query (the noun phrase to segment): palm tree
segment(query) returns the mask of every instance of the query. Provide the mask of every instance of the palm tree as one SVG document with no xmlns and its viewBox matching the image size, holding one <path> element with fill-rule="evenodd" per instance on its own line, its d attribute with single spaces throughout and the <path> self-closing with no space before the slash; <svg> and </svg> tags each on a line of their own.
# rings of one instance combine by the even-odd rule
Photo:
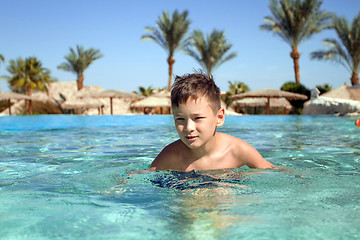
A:
<svg viewBox="0 0 360 240">
<path fill-rule="evenodd" d="M 247 92 L 250 90 L 248 86 L 245 83 L 237 81 L 233 81 L 235 82 L 233 83 L 230 81 L 228 81 L 229 85 L 229 91 L 224 94 L 222 98 L 226 104 L 226 106 L 230 106 L 233 103 L 234 99 L 232 96 L 236 94 L 239 94 Z"/>
<path fill-rule="evenodd" d="M 323 44 L 330 48 L 327 50 L 315 51 L 311 53 L 311 59 L 325 60 L 329 60 L 337 62 L 341 64 L 350 71 L 351 75 L 350 81 L 352 85 L 360 84 L 359 83 L 360 57 L 360 13 L 355 17 L 352 23 L 349 23 L 346 18 L 338 17 L 333 17 L 333 27 L 336 32 L 338 37 L 340 41 L 333 39 L 324 39 Z"/>
<path fill-rule="evenodd" d="M 329 21 L 333 15 L 325 11 L 319 10 L 322 3 L 320 0 L 280 0 L 280 3 L 276 0 L 270 0 L 270 4 L 269 8 L 273 16 L 274 17 L 268 16 L 264 18 L 265 23 L 260 26 L 260 29 L 271 31 L 280 37 L 291 46 L 292 50 L 290 55 L 293 60 L 294 64 L 295 79 L 296 83 L 300 83 L 299 61 L 300 55 L 298 48 L 299 44 L 310 38 L 313 35 L 320 32 L 325 29 L 329 29 L 331 25 Z"/>
<path fill-rule="evenodd" d="M 77 79 L 76 81 L 78 90 L 81 90 L 83 88 L 84 76 L 84 72 L 89 66 L 92 62 L 104 56 L 100 53 L 100 50 L 91 48 L 86 50 L 85 50 L 83 46 L 81 46 L 77 45 L 77 52 L 76 53 L 74 49 L 70 47 L 70 54 L 68 54 L 65 58 L 67 62 L 61 63 L 58 67 L 58 69 L 61 69 L 65 71 L 69 71 L 74 73 L 77 74 Z"/>
<path fill-rule="evenodd" d="M 249 87 L 244 83 L 242 82 L 234 81 L 234 83 L 233 83 L 230 81 L 228 81 L 229 85 L 229 93 L 232 95 L 244 93 L 249 91 Z"/>
<path fill-rule="evenodd" d="M 203 33 L 199 30 L 194 31 L 191 37 L 190 47 L 188 45 L 185 51 L 188 55 L 193 57 L 206 71 L 208 75 L 211 75 L 212 71 L 218 67 L 225 62 L 237 56 L 236 52 L 229 53 L 227 56 L 225 56 L 228 52 L 232 46 L 225 38 L 225 31 L 218 31 L 214 29 L 211 34 L 206 36 L 206 39 Z"/>
<path fill-rule="evenodd" d="M 147 88 L 141 86 L 140 85 L 139 90 L 141 94 L 142 95 L 147 97 L 148 96 L 152 95 L 154 91 L 154 89 L 150 86 Z"/>
<path fill-rule="evenodd" d="M 175 62 L 174 55 L 177 50 L 184 49 L 188 43 L 188 39 L 184 37 L 188 31 L 191 22 L 188 18 L 188 11 L 185 10 L 181 15 L 176 9 L 171 18 L 170 15 L 167 11 L 163 11 L 163 14 L 159 18 L 156 23 L 156 27 L 146 27 L 145 31 L 149 33 L 144 35 L 140 39 L 147 40 L 152 40 L 161 46 L 168 54 L 167 60 L 169 67 L 168 90 L 170 91 L 171 87 L 173 70 L 173 65 Z"/>
<path fill-rule="evenodd" d="M 30 57 L 23 60 L 22 58 L 18 58 L 16 61 L 12 60 L 8 63 L 11 64 L 7 67 L 7 71 L 12 75 L 10 76 L 5 76 L 9 83 L 11 89 L 15 91 L 25 93 L 31 97 L 32 89 L 43 90 L 47 90 L 47 86 L 52 80 L 50 76 L 50 71 L 47 69 L 42 67 L 42 63 L 34 57 Z M 26 107 L 31 115 L 32 111 L 31 101 L 27 101 Z"/>
</svg>

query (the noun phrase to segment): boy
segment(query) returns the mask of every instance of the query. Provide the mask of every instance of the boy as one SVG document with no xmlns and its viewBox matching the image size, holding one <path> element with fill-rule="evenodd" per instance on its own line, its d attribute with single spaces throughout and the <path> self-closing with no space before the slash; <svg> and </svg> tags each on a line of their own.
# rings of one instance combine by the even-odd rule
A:
<svg viewBox="0 0 360 240">
<path fill-rule="evenodd" d="M 150 170 L 174 170 L 178 171 L 207 170 L 233 168 L 237 168 L 246 165 L 251 168 L 270 168 L 275 167 L 270 163 L 261 157 L 258 151 L 244 141 L 235 137 L 222 133 L 216 132 L 217 127 L 221 127 L 224 123 L 225 117 L 225 110 L 221 106 L 220 91 L 211 77 L 201 74 L 189 74 L 181 77 L 177 76 L 173 85 L 171 93 L 171 100 L 174 120 L 176 129 L 180 139 L 170 144 L 163 149 L 150 166 Z"/>
</svg>

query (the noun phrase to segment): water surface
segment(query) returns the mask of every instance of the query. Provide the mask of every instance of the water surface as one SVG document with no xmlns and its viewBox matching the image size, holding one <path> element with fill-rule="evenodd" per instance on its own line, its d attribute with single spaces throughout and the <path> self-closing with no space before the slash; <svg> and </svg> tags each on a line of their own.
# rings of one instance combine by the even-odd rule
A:
<svg viewBox="0 0 360 240">
<path fill-rule="evenodd" d="M 327 116 L 227 116 L 225 124 L 219 131 L 233 135 L 250 143 L 270 162 L 290 171 L 269 171 L 249 169 L 245 167 L 237 169 L 183 173 L 167 171 L 159 172 L 133 172 L 146 169 L 162 148 L 178 138 L 170 116 L 94 116 L 42 115 L 38 116 L 12 116 L 0 118 L 0 239 L 232 239 L 358 239 L 360 235 L 360 129 L 354 125 L 355 119 Z"/>
</svg>

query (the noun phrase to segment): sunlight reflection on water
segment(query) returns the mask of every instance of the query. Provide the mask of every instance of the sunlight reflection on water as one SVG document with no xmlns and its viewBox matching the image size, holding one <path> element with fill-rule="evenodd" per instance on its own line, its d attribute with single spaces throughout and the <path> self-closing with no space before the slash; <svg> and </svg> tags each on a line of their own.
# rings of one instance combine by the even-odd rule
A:
<svg viewBox="0 0 360 240">
<path fill-rule="evenodd" d="M 90 238 L 101 239 L 237 239 L 241 238 L 254 239 L 261 237 L 278 239 L 301 238 L 339 239 L 360 237 L 360 230 L 356 227 L 360 218 L 359 137 L 360 128 L 354 126 L 355 119 L 324 116 L 227 116 L 225 125 L 218 130 L 243 139 L 255 147 L 269 161 L 290 171 L 275 171 L 251 170 L 245 167 L 238 169 L 183 173 L 167 171 L 134 173 L 134 171 L 147 169 L 150 163 L 164 146 L 177 138 L 171 116 L 14 116 L 0 118 L 0 205 L 0 235 L 5 238 L 68 239 Z"/>
</svg>

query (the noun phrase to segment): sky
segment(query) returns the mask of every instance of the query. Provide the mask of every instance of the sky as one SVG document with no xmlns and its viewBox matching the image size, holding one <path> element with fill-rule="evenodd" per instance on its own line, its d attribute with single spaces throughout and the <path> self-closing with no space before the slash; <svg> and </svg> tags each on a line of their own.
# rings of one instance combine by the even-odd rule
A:
<svg viewBox="0 0 360 240">
<path fill-rule="evenodd" d="M 85 72 L 84 85 L 89 86 L 97 85 L 106 90 L 138 91 L 139 86 L 157 88 L 167 87 L 168 75 L 167 52 L 154 42 L 140 40 L 146 26 L 154 26 L 163 10 L 170 12 L 188 10 L 191 22 L 189 34 L 196 29 L 209 35 L 213 29 L 225 30 L 226 38 L 232 45 L 231 51 L 237 52 L 238 56 L 222 65 L 213 72 L 214 80 L 223 92 L 229 91 L 229 82 L 240 81 L 248 85 L 251 91 L 267 88 L 279 89 L 283 83 L 294 80 L 293 62 L 290 56 L 291 47 L 277 36 L 270 32 L 260 30 L 260 26 L 264 21 L 264 16 L 271 16 L 269 8 L 269 0 L 242 1 L 238 0 L 133 0 L 129 1 L 121 0 L 1 0 L 0 43 L 0 52 L 5 58 L 5 63 L 0 63 L 0 76 L 9 75 L 6 69 L 10 60 L 14 60 L 18 58 L 37 57 L 58 81 L 76 81 L 76 75 L 56 68 L 65 61 L 64 56 L 69 55 L 70 47 L 75 48 L 79 45 L 100 50 L 104 57 L 93 62 Z M 300 45 L 300 82 L 310 89 L 326 83 L 337 89 L 346 82 L 350 84 L 351 73 L 341 65 L 333 62 L 310 60 L 310 53 L 324 48 L 321 42 L 326 38 L 338 38 L 333 30 L 328 30 L 315 35 Z M 360 12 L 360 0 L 323 0 L 322 9 L 352 20 Z M 174 75 L 190 74 L 201 66 L 191 57 L 178 50 L 175 54 Z M 9 91 L 7 81 L 1 80 L 0 91 Z"/>
</svg>

